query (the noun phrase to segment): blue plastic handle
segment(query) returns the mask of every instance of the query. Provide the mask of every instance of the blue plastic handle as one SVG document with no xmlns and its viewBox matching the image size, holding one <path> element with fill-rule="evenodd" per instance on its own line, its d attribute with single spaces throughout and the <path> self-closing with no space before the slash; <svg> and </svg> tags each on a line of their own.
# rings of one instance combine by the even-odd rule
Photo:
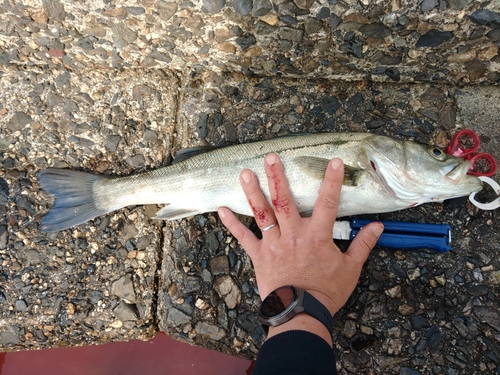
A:
<svg viewBox="0 0 500 375">
<path fill-rule="evenodd" d="M 447 224 L 435 224 L 408 222 L 384 221 L 380 221 L 384 226 L 384 231 L 378 241 L 377 245 L 389 248 L 402 249 L 413 249 L 424 248 L 433 250 L 437 252 L 446 252 L 451 250 L 451 226 Z M 350 235 L 351 241 L 362 227 L 374 221 L 372 220 L 363 220 L 356 218 L 352 218 L 350 222 L 352 230 Z"/>
<path fill-rule="evenodd" d="M 448 237 L 440 236 L 431 236 L 391 233 L 385 233 L 384 231 L 377 242 L 377 245 L 389 248 L 400 249 L 404 250 L 407 249 L 416 249 L 423 248 L 433 250 L 437 252 L 446 252 L 451 250 L 451 246 L 448 240 Z M 352 230 L 350 235 L 351 241 L 359 231 L 357 230 Z"/>
</svg>

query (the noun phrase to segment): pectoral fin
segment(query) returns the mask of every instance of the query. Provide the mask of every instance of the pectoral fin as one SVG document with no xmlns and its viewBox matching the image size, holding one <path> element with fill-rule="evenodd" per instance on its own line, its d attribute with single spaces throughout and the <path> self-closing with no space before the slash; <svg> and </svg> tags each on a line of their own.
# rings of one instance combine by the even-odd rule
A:
<svg viewBox="0 0 500 375">
<path fill-rule="evenodd" d="M 323 181 L 325 173 L 330 160 L 325 158 L 316 157 L 310 156 L 302 156 L 294 159 L 294 163 L 298 166 L 300 170 L 312 178 L 317 179 Z M 343 185 L 348 186 L 357 186 L 357 181 L 358 179 L 364 171 L 364 170 L 347 165 L 344 165 L 344 174 Z"/>
</svg>

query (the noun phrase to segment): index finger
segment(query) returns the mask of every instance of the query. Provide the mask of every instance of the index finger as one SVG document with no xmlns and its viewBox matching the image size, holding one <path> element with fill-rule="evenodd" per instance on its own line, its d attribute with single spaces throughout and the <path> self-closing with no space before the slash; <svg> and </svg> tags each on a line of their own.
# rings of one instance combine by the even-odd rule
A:
<svg viewBox="0 0 500 375">
<path fill-rule="evenodd" d="M 340 196 L 344 173 L 344 167 L 341 159 L 336 158 L 331 160 L 326 169 L 324 180 L 322 184 L 318 198 L 313 209 L 312 220 L 313 225 L 317 228 L 319 233 L 329 233 L 333 230 L 333 226 L 336 219 L 338 209 L 340 201 Z"/>
</svg>

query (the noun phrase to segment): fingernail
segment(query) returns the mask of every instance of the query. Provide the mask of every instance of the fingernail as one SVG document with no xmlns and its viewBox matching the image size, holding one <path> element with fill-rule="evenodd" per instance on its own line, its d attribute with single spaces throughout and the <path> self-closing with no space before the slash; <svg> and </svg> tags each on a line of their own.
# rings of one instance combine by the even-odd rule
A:
<svg viewBox="0 0 500 375">
<path fill-rule="evenodd" d="M 372 227 L 372 233 L 378 237 L 381 235 L 384 229 L 383 225 L 376 225 Z"/>
<path fill-rule="evenodd" d="M 340 159 L 333 159 L 330 164 L 332 169 L 335 170 L 339 170 L 341 168 L 342 164 L 342 160 Z"/>
<path fill-rule="evenodd" d="M 275 164 L 277 161 L 277 155 L 273 153 L 271 153 L 267 155 L 265 159 L 267 164 L 271 166 Z"/>
<path fill-rule="evenodd" d="M 252 177 L 251 172 L 244 170 L 246 171 L 242 171 L 241 176 L 241 180 L 242 178 L 243 182 L 248 183 L 250 182 Z"/>
<path fill-rule="evenodd" d="M 227 216 L 226 215 L 225 209 L 221 208 L 219 208 L 218 211 L 219 216 L 222 220 L 223 219 Z"/>
</svg>

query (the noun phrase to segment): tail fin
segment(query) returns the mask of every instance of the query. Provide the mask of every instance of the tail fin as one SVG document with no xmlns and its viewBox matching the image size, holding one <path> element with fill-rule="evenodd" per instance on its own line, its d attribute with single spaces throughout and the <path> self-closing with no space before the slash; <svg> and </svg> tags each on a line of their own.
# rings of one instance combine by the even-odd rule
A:
<svg viewBox="0 0 500 375">
<path fill-rule="evenodd" d="M 85 222 L 110 211 L 96 206 L 93 193 L 93 186 L 97 182 L 108 178 L 82 172 L 64 169 L 46 169 L 38 172 L 38 180 L 42 187 L 47 193 L 56 198 L 54 205 L 42 220 L 40 230 L 44 232 L 59 231 Z"/>
</svg>

